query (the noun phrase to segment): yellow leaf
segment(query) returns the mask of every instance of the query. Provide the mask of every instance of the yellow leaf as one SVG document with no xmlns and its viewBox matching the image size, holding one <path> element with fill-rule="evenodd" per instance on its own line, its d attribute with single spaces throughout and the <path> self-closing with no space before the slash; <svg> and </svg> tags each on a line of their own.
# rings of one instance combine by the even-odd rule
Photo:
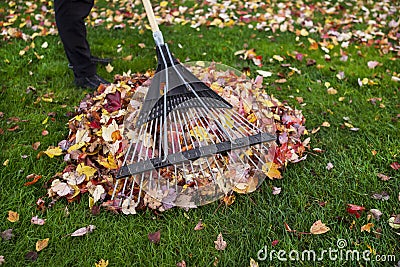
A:
<svg viewBox="0 0 400 267">
<path fill-rule="evenodd" d="M 274 59 L 280 62 L 282 62 L 284 60 L 281 56 L 277 55 L 274 55 L 273 58 Z"/>
<path fill-rule="evenodd" d="M 311 226 L 310 231 L 313 234 L 322 234 L 327 232 L 331 229 L 325 225 L 325 224 L 320 221 L 322 220 L 318 220 Z"/>
<path fill-rule="evenodd" d="M 19 214 L 16 212 L 10 210 L 9 212 L 8 210 L 8 215 L 7 219 L 11 222 L 17 222 L 19 219 Z"/>
<path fill-rule="evenodd" d="M 269 178 L 272 179 L 276 178 L 277 179 L 281 179 L 282 177 L 280 172 L 278 169 L 279 166 L 276 164 L 272 162 L 267 162 L 262 166 L 262 170 L 265 175 Z"/>
<path fill-rule="evenodd" d="M 97 169 L 94 168 L 89 166 L 84 165 L 84 163 L 80 163 L 77 167 L 76 171 L 81 175 L 84 174 L 88 180 L 89 179 L 97 172 Z"/>
<path fill-rule="evenodd" d="M 58 156 L 62 155 L 62 149 L 59 147 L 50 147 L 45 151 L 44 152 L 45 154 L 51 158 L 55 157 L 53 156 Z"/>
<path fill-rule="evenodd" d="M 80 122 L 82 119 L 84 115 L 85 114 L 81 114 L 76 116 L 72 119 L 78 121 Z"/>
<path fill-rule="evenodd" d="M 45 238 L 47 239 L 39 240 L 36 242 L 36 251 L 38 252 L 42 250 L 48 246 L 49 238 Z"/>
<path fill-rule="evenodd" d="M 375 225 L 373 223 L 369 223 L 367 224 L 362 226 L 361 228 L 361 232 L 365 231 L 370 232 L 372 227 Z"/>
<path fill-rule="evenodd" d="M 109 63 L 108 64 L 105 68 L 108 73 L 111 73 L 113 71 L 114 67 Z"/>
<path fill-rule="evenodd" d="M 68 153 L 69 153 L 73 151 L 77 150 L 81 148 L 85 145 L 85 142 L 80 142 L 76 144 L 71 146 L 70 148 L 69 146 Z"/>
<path fill-rule="evenodd" d="M 321 126 L 326 127 L 330 127 L 330 123 L 325 121 L 325 122 L 322 123 Z"/>
<path fill-rule="evenodd" d="M 7 166 L 9 163 L 9 159 L 8 159 L 3 162 L 3 166 Z"/>
<path fill-rule="evenodd" d="M 250 267 L 258 267 L 259 266 L 258 262 L 257 262 L 252 258 L 250 258 Z"/>
<path fill-rule="evenodd" d="M 95 262 L 95 267 L 107 267 L 109 263 L 108 259 L 107 261 L 106 261 L 102 259 L 98 262 L 96 264 Z"/>
<path fill-rule="evenodd" d="M 160 3 L 160 7 L 166 7 L 168 5 L 168 1 L 161 1 Z"/>
<path fill-rule="evenodd" d="M 196 138 L 200 141 L 208 140 L 209 138 L 207 131 L 202 127 L 198 126 L 196 126 L 190 131 L 190 135 Z"/>
<path fill-rule="evenodd" d="M 42 123 L 43 125 L 47 123 L 48 121 L 48 117 L 45 117 L 47 118 L 43 120 Z"/>
<path fill-rule="evenodd" d="M 97 161 L 99 164 L 107 168 L 108 169 L 117 169 L 118 167 L 118 166 L 112 154 L 110 152 L 107 158 L 99 156 L 99 159 Z"/>
</svg>

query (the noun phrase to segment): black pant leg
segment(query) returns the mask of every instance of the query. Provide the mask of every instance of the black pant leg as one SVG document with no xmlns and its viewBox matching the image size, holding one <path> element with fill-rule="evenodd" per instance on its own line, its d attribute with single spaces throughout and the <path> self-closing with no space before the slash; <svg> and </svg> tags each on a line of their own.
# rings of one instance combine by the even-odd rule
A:
<svg viewBox="0 0 400 267">
<path fill-rule="evenodd" d="M 85 19 L 89 14 L 94 4 L 94 0 L 54 0 L 56 23 L 60 37 L 64 47 L 65 52 L 70 63 L 73 67 L 75 77 L 80 78 L 96 74 L 96 66 L 91 60 L 90 47 L 86 39 L 87 35 L 85 23 Z"/>
</svg>

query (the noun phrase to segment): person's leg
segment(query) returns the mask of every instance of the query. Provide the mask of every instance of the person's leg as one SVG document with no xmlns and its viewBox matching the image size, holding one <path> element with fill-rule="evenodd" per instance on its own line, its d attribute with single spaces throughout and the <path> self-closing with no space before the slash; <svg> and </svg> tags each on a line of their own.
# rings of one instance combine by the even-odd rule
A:
<svg viewBox="0 0 400 267">
<path fill-rule="evenodd" d="M 59 34 L 64 47 L 64 49 L 70 64 L 74 66 L 74 73 L 76 78 L 80 78 L 92 76 L 96 74 L 96 66 L 91 60 L 90 48 L 86 38 L 86 28 L 84 20 L 85 20 L 94 4 L 94 0 L 55 0 L 55 16 Z"/>
</svg>

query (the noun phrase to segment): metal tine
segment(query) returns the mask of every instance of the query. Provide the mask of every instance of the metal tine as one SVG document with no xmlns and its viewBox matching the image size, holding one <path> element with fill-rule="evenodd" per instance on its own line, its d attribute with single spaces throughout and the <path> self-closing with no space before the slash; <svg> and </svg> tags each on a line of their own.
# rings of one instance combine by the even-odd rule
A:
<svg viewBox="0 0 400 267">
<path fill-rule="evenodd" d="M 206 161 L 208 164 L 210 171 L 210 173 L 213 177 L 213 175 L 213 173 L 208 161 L 208 159 L 206 159 Z M 199 147 L 201 147 L 201 144 L 197 136 L 198 135 L 194 135 L 194 136 L 196 140 L 199 144 Z M 186 120 L 185 116 L 186 115 L 182 113 L 182 117 L 184 118 L 186 126 L 187 125 L 189 125 Z M 206 176 L 202 168 L 200 166 L 200 171 L 202 172 L 204 179 Z M 195 149 L 196 147 L 193 142 L 192 144 Z M 212 178 L 215 180 L 213 181 L 216 181 L 215 177 Z M 191 118 L 188 118 L 189 122 L 190 121 L 189 119 Z"/>
<path fill-rule="evenodd" d="M 183 128 L 182 121 L 180 116 L 180 112 L 176 112 L 178 118 L 183 132 L 184 126 Z M 188 148 L 189 146 L 187 140 L 186 141 L 186 136 L 184 133 L 182 134 L 185 145 L 188 150 Z M 193 173 L 194 169 L 192 161 L 189 161 L 191 168 L 191 169 Z M 196 180 L 194 180 L 195 184 L 195 188 L 198 189 L 198 184 Z"/>
<path fill-rule="evenodd" d="M 230 109 L 229 112 L 231 112 L 231 115 L 237 118 L 239 118 L 239 120 L 243 122 L 247 125 L 250 125 L 248 126 L 254 128 L 258 131 L 254 133 L 258 133 L 263 131 L 260 129 L 255 125 L 251 123 L 245 118 L 240 114 L 232 111 Z M 262 143 L 262 145 L 265 149 L 269 150 L 268 149 L 265 145 L 266 144 Z"/>
<path fill-rule="evenodd" d="M 129 145 L 128 151 L 124 160 L 123 164 L 124 166 L 128 158 L 130 152 L 133 145 L 133 142 L 131 142 L 130 147 Z M 116 191 L 117 188 L 119 184 L 119 180 L 117 180 L 116 184 L 115 184 L 112 196 L 112 200 L 114 198 Z M 125 177 L 124 185 L 122 191 L 122 195 L 126 189 L 127 182 L 129 178 L 128 176 L 126 179 Z M 139 142 L 136 142 L 135 145 L 134 151 L 132 154 L 134 158 L 134 156 L 138 146 Z M 141 136 L 143 129 L 143 125 L 141 128 L 140 126 L 139 135 L 138 135 L 140 138 L 140 134 Z M 130 161 L 131 163 L 133 160 L 133 158 L 131 158 Z M 120 200 L 119 206 L 120 205 L 122 204 Z M 140 140 L 139 137 L 138 139 Z"/>
<path fill-rule="evenodd" d="M 137 202 L 134 204 L 138 205 L 140 201 L 143 182 L 145 173 L 142 173 L 141 178 L 141 180 L 139 186 L 139 190 Z M 145 146 L 146 151 L 145 156 L 145 160 L 149 159 L 148 158 L 148 152 L 147 148 L 143 143 L 143 141 L 142 141 L 140 151 L 138 155 L 138 160 L 136 161 L 140 162 L 142 155 L 142 151 Z M 131 204 L 133 194 L 135 178 L 133 181 L 131 185 L 131 192 L 130 192 L 128 208 L 130 207 L 130 202 Z M 146 128 L 144 132 L 146 139 L 148 136 L 148 129 L 149 123 L 146 123 Z M 153 122 L 153 119 L 150 124 L 151 126 Z M 137 177 L 136 174 L 135 176 Z M 144 139 L 140 139 L 142 140 Z M 150 128 L 151 130 L 151 127 Z"/>
<path fill-rule="evenodd" d="M 156 144 L 156 134 L 158 122 L 158 118 L 155 119 L 154 129 L 153 126 L 150 130 L 150 131 L 154 131 L 153 137 L 152 154 L 152 158 L 155 158 Z M 150 174 L 149 185 L 149 190 L 151 190 L 150 188 L 152 187 L 153 181 L 153 174 L 154 170 L 152 170 Z"/>
<path fill-rule="evenodd" d="M 215 177 L 208 159 L 206 156 L 205 160 L 210 171 L 210 173 L 215 183 L 216 188 L 214 189 L 217 190 L 217 187 L 218 183 Z M 197 118 L 199 118 L 199 116 L 195 116 L 192 111 L 192 110 L 194 110 L 189 108 L 189 111 L 194 119 L 196 126 L 199 127 L 199 125 L 197 122 Z M 199 147 L 202 147 L 201 143 L 197 135 L 195 133 L 194 135 L 196 139 L 199 144 Z M 220 169 L 218 164 L 217 163 L 215 164 L 219 167 L 217 168 L 221 175 L 222 176 L 223 176 L 223 172 Z M 214 155 L 213 157 L 215 162 L 217 162 L 217 160 Z M 211 140 L 212 140 L 210 136 L 209 138 Z M 197 109 L 195 109 L 197 113 Z M 205 127 L 202 128 L 206 129 Z M 206 139 L 205 137 L 202 138 Z"/>
</svg>

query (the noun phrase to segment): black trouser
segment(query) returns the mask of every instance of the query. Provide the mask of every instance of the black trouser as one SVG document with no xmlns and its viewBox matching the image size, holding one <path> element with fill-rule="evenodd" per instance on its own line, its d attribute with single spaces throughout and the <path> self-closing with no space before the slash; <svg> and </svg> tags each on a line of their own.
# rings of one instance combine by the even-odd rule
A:
<svg viewBox="0 0 400 267">
<path fill-rule="evenodd" d="M 94 4 L 94 0 L 54 0 L 55 14 L 56 22 L 59 34 L 64 47 L 65 52 L 69 62 L 73 67 L 74 74 L 76 78 L 80 78 L 90 76 L 96 74 L 96 66 L 91 60 L 90 48 L 86 38 L 87 34 L 85 24 L 85 19 L 89 14 Z"/>
</svg>

